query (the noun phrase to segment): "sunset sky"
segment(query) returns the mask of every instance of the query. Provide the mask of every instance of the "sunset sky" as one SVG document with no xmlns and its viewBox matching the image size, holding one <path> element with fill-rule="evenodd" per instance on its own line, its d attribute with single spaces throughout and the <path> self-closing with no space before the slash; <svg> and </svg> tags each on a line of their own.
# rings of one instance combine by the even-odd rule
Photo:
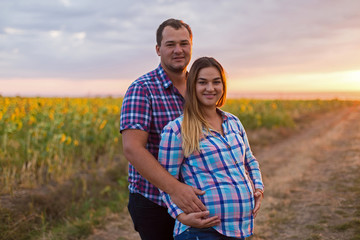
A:
<svg viewBox="0 0 360 240">
<path fill-rule="evenodd" d="M 0 0 L 0 96 L 90 96 L 111 95 L 116 96 L 124 94 L 129 84 L 139 76 L 157 67 L 159 59 L 155 51 L 155 32 L 161 22 L 171 17 L 183 20 L 191 26 L 194 35 L 192 61 L 201 56 L 211 56 L 220 61 L 227 72 L 230 96 L 254 93 L 345 92 L 360 92 L 360 1 L 354 0 L 254 0 L 250 1 L 230 0 L 181 0 L 105 0 L 101 1 L 79 0 L 22 0 L 10 1 Z"/>
</svg>

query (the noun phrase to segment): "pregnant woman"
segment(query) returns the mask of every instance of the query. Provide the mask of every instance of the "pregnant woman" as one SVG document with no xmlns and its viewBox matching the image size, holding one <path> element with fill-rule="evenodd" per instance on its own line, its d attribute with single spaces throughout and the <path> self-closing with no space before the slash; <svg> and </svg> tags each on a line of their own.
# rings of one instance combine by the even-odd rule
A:
<svg viewBox="0 0 360 240">
<path fill-rule="evenodd" d="M 260 207 L 264 187 L 258 162 L 251 151 L 246 133 L 239 119 L 233 115 L 218 109 L 225 103 L 226 93 L 226 80 L 223 67 L 213 58 L 203 57 L 196 60 L 190 69 L 187 82 L 186 99 L 183 115 L 168 124 L 162 132 L 158 158 L 160 163 L 175 177 L 189 185 L 206 192 L 199 197 L 208 209 L 207 218 L 199 217 L 199 213 L 185 213 L 172 202 L 168 193 L 162 192 L 162 197 L 168 208 L 169 214 L 176 219 L 174 231 L 175 240 L 194 239 L 243 239 L 253 234 L 255 216 Z"/>
</svg>

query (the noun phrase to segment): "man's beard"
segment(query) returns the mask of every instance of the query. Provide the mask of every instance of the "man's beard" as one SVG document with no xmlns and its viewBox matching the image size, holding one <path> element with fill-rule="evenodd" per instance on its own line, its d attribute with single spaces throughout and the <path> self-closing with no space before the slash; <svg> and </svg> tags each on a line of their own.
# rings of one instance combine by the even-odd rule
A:
<svg viewBox="0 0 360 240">
<path fill-rule="evenodd" d="M 175 67 L 171 65 L 168 65 L 167 68 L 169 70 L 172 72 L 176 73 L 180 73 L 184 71 L 187 67 L 188 64 L 183 64 L 185 65 Z"/>
</svg>

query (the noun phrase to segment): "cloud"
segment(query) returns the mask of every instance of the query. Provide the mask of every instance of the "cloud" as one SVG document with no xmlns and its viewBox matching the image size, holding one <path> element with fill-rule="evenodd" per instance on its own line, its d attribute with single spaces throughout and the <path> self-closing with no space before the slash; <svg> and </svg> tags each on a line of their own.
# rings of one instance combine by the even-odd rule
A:
<svg viewBox="0 0 360 240">
<path fill-rule="evenodd" d="M 61 3 L 66 7 L 70 7 L 71 5 L 70 0 L 60 0 Z"/>
<path fill-rule="evenodd" d="M 61 37 L 62 33 L 62 31 L 56 30 L 51 30 L 50 32 L 49 30 L 49 35 L 53 38 L 57 38 Z"/>
<path fill-rule="evenodd" d="M 5 27 L 4 29 L 4 33 L 6 34 L 13 35 L 19 35 L 24 33 L 24 31 L 23 30 L 9 27 Z"/>
<path fill-rule="evenodd" d="M 84 41 L 86 37 L 86 33 L 84 32 L 78 32 L 76 33 L 75 33 L 72 35 L 73 39 L 79 43 L 83 43 L 83 41 Z"/>
<path fill-rule="evenodd" d="M 357 59 L 360 52 L 358 45 L 360 41 L 360 13 L 360 1 L 311 0 L 295 1 L 276 0 L 270 1 L 245 1 L 229 0 L 225 1 L 205 0 L 194 1 L 188 0 L 181 1 L 159 0 L 146 1 L 114 0 L 97 1 L 81 0 L 74 1 L 66 0 L 50 1 L 30 0 L 0 1 L 0 79 L 19 78 L 70 78 L 76 80 L 109 78 L 114 79 L 133 79 L 157 66 L 159 60 L 155 52 L 155 32 L 159 24 L 164 20 L 171 17 L 182 19 L 192 27 L 194 34 L 193 59 L 204 55 L 217 57 L 232 76 L 250 77 L 263 74 L 307 72 L 327 72 L 329 67 L 335 70 L 348 70 L 360 68 L 360 63 Z"/>
</svg>

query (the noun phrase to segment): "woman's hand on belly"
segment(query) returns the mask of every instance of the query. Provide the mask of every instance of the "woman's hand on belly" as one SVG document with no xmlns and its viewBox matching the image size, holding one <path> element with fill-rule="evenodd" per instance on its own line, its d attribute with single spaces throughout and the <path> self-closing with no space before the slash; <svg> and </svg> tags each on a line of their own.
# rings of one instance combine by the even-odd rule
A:
<svg viewBox="0 0 360 240">
<path fill-rule="evenodd" d="M 209 215 L 209 211 L 201 211 L 203 212 L 188 213 L 190 214 L 183 213 L 179 214 L 177 218 L 180 222 L 188 226 L 198 228 L 208 228 L 220 224 L 220 220 L 218 216 L 208 217 Z"/>
</svg>

